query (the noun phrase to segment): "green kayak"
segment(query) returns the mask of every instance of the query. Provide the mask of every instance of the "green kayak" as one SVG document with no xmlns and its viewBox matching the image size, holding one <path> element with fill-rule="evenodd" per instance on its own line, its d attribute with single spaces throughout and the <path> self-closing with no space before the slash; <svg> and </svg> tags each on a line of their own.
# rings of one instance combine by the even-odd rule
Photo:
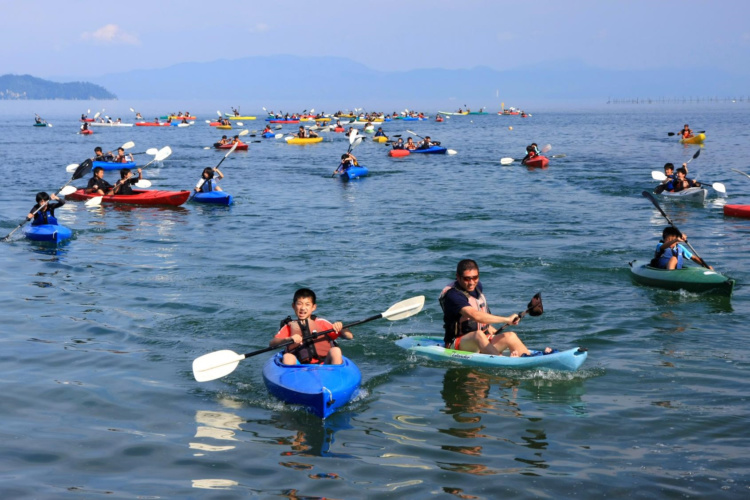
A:
<svg viewBox="0 0 750 500">
<path fill-rule="evenodd" d="M 469 366 L 510 369 L 531 370 L 550 370 L 573 371 L 577 370 L 587 358 L 587 350 L 579 347 L 544 355 L 541 351 L 531 350 L 532 356 L 519 357 L 499 356 L 448 349 L 444 347 L 443 338 L 434 336 L 407 336 L 395 342 L 398 346 L 430 359 L 438 361 L 446 361 Z"/>
<path fill-rule="evenodd" d="M 677 270 L 669 270 L 651 267 L 647 261 L 636 261 L 630 262 L 632 279 L 640 284 L 673 290 L 683 289 L 690 292 L 710 292 L 731 296 L 735 282 L 736 281 L 717 272 L 702 267 L 690 266 Z"/>
</svg>

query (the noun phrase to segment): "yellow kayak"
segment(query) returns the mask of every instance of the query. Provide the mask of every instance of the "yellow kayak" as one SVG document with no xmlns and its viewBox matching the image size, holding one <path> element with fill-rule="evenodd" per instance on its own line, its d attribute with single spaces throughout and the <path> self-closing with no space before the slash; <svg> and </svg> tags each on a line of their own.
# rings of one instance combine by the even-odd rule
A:
<svg viewBox="0 0 750 500">
<path fill-rule="evenodd" d="M 323 137 L 307 138 L 302 138 L 294 137 L 287 140 L 286 142 L 289 144 L 303 145 L 308 144 L 318 143 L 323 141 Z"/>
<path fill-rule="evenodd" d="M 219 125 L 214 128 L 226 130 L 232 129 L 232 126 L 230 125 Z"/>
<path fill-rule="evenodd" d="M 686 144 L 702 144 L 707 136 L 703 133 L 699 133 L 701 134 L 697 134 L 692 137 L 685 139 L 680 138 L 680 142 Z"/>
<path fill-rule="evenodd" d="M 256 117 L 254 116 L 229 116 L 228 119 L 231 120 L 256 120 Z"/>
<path fill-rule="evenodd" d="M 373 137 L 372 140 L 374 142 L 380 143 L 384 143 L 388 141 L 388 138 L 385 136 L 376 136 L 378 137 Z"/>
<path fill-rule="evenodd" d="M 328 117 L 325 117 L 321 118 L 315 118 L 314 121 L 319 122 L 330 122 L 331 120 L 332 119 Z"/>
</svg>

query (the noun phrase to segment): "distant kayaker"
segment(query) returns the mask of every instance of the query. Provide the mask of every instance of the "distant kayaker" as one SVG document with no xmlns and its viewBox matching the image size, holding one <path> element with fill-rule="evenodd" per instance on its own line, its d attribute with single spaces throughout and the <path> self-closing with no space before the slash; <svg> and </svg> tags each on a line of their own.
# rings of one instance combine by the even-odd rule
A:
<svg viewBox="0 0 750 500">
<path fill-rule="evenodd" d="M 386 136 L 382 128 L 383 127 L 378 127 L 377 131 L 375 132 L 374 137 L 386 137 Z"/>
<path fill-rule="evenodd" d="M 358 161 L 354 155 L 350 153 L 344 153 L 341 158 L 341 162 L 337 168 L 334 172 L 334 174 L 342 174 L 346 172 L 350 167 L 358 165 Z"/>
<path fill-rule="evenodd" d="M 219 142 L 220 145 L 225 145 L 230 143 L 230 141 L 227 137 L 227 135 L 223 135 L 220 141 Z"/>
<path fill-rule="evenodd" d="M 110 151 L 104 154 L 101 147 L 98 146 L 94 148 L 95 155 L 93 159 L 95 161 L 112 162 L 115 158 L 112 152 Z M 118 148 L 121 149 L 123 148 Z"/>
<path fill-rule="evenodd" d="M 396 149 L 401 150 L 405 149 L 405 146 L 402 138 L 398 138 L 398 140 L 394 142 L 391 143 L 393 149 Z"/>
<path fill-rule="evenodd" d="M 136 112 L 136 114 L 135 119 L 138 120 L 142 120 L 143 118 L 141 114 L 139 113 L 141 112 Z"/>
<path fill-rule="evenodd" d="M 43 122 L 43 121 L 39 115 L 35 115 L 35 123 L 38 124 L 42 124 Z"/>
<path fill-rule="evenodd" d="M 87 117 L 87 115 L 86 114 L 82 114 L 80 120 L 82 121 L 86 121 Z"/>
<path fill-rule="evenodd" d="M 682 167 L 677 169 L 673 183 L 674 185 L 673 192 L 677 192 L 694 187 L 701 187 L 701 183 L 692 179 L 687 179 L 687 165 L 684 163 Z"/>
<path fill-rule="evenodd" d="M 121 178 L 115 184 L 112 194 L 119 195 L 131 195 L 138 194 L 133 191 L 132 186 L 142 179 L 142 168 L 137 168 L 138 176 L 136 179 L 131 170 L 127 168 L 120 169 Z"/>
<path fill-rule="evenodd" d="M 491 314 L 479 278 L 479 269 L 475 260 L 465 259 L 458 263 L 456 271 L 456 280 L 442 290 L 439 300 L 443 312 L 444 328 L 444 341 L 447 348 L 470 352 L 479 352 L 484 354 L 499 355 L 506 349 L 510 350 L 511 356 L 516 357 L 531 354 L 515 332 L 502 332 L 490 325 L 494 323 L 517 324 L 521 319 L 516 313 L 506 317 Z"/>
<path fill-rule="evenodd" d="M 232 146 L 234 144 L 242 144 L 239 138 L 239 135 L 234 135 L 231 141 Z"/>
<path fill-rule="evenodd" d="M 112 193 L 113 186 L 103 178 L 104 170 L 102 167 L 96 167 L 93 171 L 93 175 L 84 191 L 88 194 L 92 194 L 107 195 Z"/>
<path fill-rule="evenodd" d="M 418 145 L 417 149 L 428 149 L 434 145 L 439 145 L 439 142 L 432 142 L 430 136 L 425 136 L 423 139 Z"/>
<path fill-rule="evenodd" d="M 218 168 L 206 167 L 203 171 L 200 179 L 196 185 L 195 191 L 198 192 L 223 191 L 217 184 L 217 180 L 223 179 L 223 175 Z M 218 175 L 218 179 L 214 179 L 214 174 Z"/>
<path fill-rule="evenodd" d="M 408 137 L 405 145 L 405 149 L 410 150 L 415 150 L 417 149 L 417 145 L 414 143 L 412 138 L 410 137 Z"/>
<path fill-rule="evenodd" d="M 521 163 L 523 164 L 539 155 L 538 150 L 534 147 L 533 143 L 532 145 L 527 146 L 526 151 L 527 153 L 525 157 L 523 158 Z"/>
<path fill-rule="evenodd" d="M 701 265 L 702 261 L 681 244 L 687 241 L 687 236 L 672 226 L 668 226 L 663 230 L 662 239 L 656 246 L 655 255 L 651 262 L 651 266 L 669 270 L 682 269 L 684 259 L 689 259 Z M 708 266 L 709 269 L 713 270 L 712 266 Z"/>
<path fill-rule="evenodd" d="M 291 339 L 295 342 L 287 347 L 282 359 L 283 364 L 287 365 L 324 363 L 333 365 L 342 364 L 343 356 L 340 348 L 336 344 L 334 340 L 340 336 L 346 339 L 353 339 L 352 333 L 348 330 L 344 330 L 341 322 L 331 323 L 312 314 L 317 309 L 315 292 L 307 288 L 301 288 L 295 292 L 292 304 L 296 319 L 289 317 L 282 321 L 280 330 L 269 343 L 269 347 L 276 347 Z M 316 333 L 333 329 L 333 332 L 320 337 Z"/>
<path fill-rule="evenodd" d="M 36 196 L 36 203 L 32 208 L 30 212 L 27 216 L 27 220 L 33 219 L 32 225 L 39 225 L 52 223 L 56 225 L 57 221 L 54 217 L 54 210 L 64 205 L 65 201 L 58 198 L 53 192 L 52 196 L 45 192 L 39 192 Z M 58 201 L 56 203 L 49 203 L 50 199 Z"/>
<path fill-rule="evenodd" d="M 694 135 L 692 130 L 690 129 L 688 124 L 685 124 L 683 129 L 680 133 L 682 138 L 685 139 L 692 138 Z"/>
<path fill-rule="evenodd" d="M 117 163 L 122 163 L 133 162 L 134 160 L 133 155 L 131 154 L 126 154 L 124 149 L 121 147 L 117 149 L 117 154 L 115 157 L 114 161 Z"/>
<path fill-rule="evenodd" d="M 262 132 L 262 134 L 270 133 L 274 133 L 273 132 L 271 128 L 270 125 L 267 124 Z"/>
<path fill-rule="evenodd" d="M 81 128 L 81 132 L 88 131 L 89 129 L 88 122 L 83 122 L 80 128 Z"/>
</svg>

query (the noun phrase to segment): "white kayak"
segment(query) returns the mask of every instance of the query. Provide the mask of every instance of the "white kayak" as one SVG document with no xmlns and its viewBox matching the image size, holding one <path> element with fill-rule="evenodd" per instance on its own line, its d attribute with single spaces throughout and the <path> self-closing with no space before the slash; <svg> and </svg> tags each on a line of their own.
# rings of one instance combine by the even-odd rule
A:
<svg viewBox="0 0 750 500">
<path fill-rule="evenodd" d="M 396 341 L 396 345 L 433 360 L 454 362 L 469 366 L 476 366 L 496 368 L 576 371 L 587 358 L 587 350 L 579 347 L 574 348 L 563 351 L 557 351 L 550 354 L 544 354 L 540 351 L 531 350 L 532 356 L 519 357 L 499 356 L 447 349 L 444 346 L 442 337 L 428 336 L 409 336 Z"/>
<path fill-rule="evenodd" d="M 708 192 L 707 189 L 700 187 L 693 187 L 677 192 L 671 192 L 665 191 L 659 194 L 666 198 L 678 200 L 692 201 L 697 202 L 703 202 L 706 197 Z"/>
<path fill-rule="evenodd" d="M 134 125 L 131 123 L 115 123 L 117 122 L 110 123 L 92 122 L 88 124 L 91 127 L 131 127 Z"/>
</svg>

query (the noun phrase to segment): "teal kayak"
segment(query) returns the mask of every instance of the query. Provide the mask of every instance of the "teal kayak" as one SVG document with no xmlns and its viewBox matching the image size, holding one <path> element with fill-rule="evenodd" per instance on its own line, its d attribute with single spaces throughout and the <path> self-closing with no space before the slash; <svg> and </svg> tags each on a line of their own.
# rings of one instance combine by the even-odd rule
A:
<svg viewBox="0 0 750 500">
<path fill-rule="evenodd" d="M 455 350 L 445 348 L 442 337 L 430 336 L 409 336 L 396 341 L 396 345 L 433 360 L 455 362 L 469 366 L 533 370 L 550 370 L 573 371 L 577 370 L 587 358 L 587 351 L 579 347 L 544 355 L 541 351 L 530 350 L 533 356 L 521 357 L 499 356 Z"/>
<path fill-rule="evenodd" d="M 706 268 L 694 266 L 686 266 L 678 270 L 669 270 L 652 267 L 649 262 L 636 260 L 630 263 L 632 279 L 641 285 L 653 286 L 670 290 L 676 290 L 683 289 L 690 292 L 711 292 L 731 296 L 735 282 L 736 281 L 717 272 Z"/>
</svg>

